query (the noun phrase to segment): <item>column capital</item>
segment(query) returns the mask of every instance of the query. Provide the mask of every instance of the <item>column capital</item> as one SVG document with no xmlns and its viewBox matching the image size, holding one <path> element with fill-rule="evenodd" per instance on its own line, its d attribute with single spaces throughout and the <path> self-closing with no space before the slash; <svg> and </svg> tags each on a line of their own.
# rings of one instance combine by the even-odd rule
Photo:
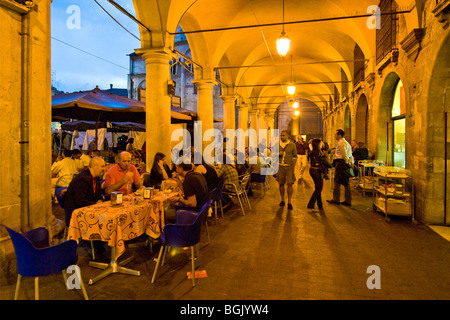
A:
<svg viewBox="0 0 450 320">
<path fill-rule="evenodd" d="M 236 106 L 240 109 L 248 109 L 250 105 L 249 103 L 242 102 Z"/>
<path fill-rule="evenodd" d="M 201 90 L 204 89 L 211 89 L 218 83 L 214 80 L 210 79 L 195 79 L 191 80 L 191 82 L 198 87 L 197 88 Z"/>
<path fill-rule="evenodd" d="M 145 48 L 135 49 L 135 53 L 142 56 L 142 58 L 147 62 L 145 63 L 151 62 L 155 62 L 160 61 L 166 63 L 174 58 L 171 50 L 165 47 L 158 47 L 156 48 Z"/>
<path fill-rule="evenodd" d="M 221 95 L 220 97 L 223 101 L 225 103 L 230 103 L 235 101 L 236 100 L 236 96 L 234 95 Z"/>
<path fill-rule="evenodd" d="M 259 113 L 257 112 L 260 110 L 253 108 L 249 108 L 249 112 L 251 115 L 255 115 Z"/>
</svg>

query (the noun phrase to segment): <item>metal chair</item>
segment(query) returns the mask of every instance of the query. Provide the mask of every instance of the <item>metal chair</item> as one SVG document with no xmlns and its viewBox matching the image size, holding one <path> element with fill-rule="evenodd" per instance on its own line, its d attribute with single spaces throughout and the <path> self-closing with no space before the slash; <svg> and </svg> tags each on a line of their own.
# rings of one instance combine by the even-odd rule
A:
<svg viewBox="0 0 450 320">
<path fill-rule="evenodd" d="M 66 286 L 68 287 L 67 276 L 64 270 L 71 266 L 76 266 L 77 260 L 77 242 L 73 240 L 69 240 L 54 246 L 49 246 L 49 233 L 47 229 L 42 227 L 21 234 L 3 225 L 0 225 L 6 228 L 11 238 L 14 247 L 17 263 L 18 276 L 15 293 L 14 300 L 18 299 L 19 292 L 22 276 L 27 277 L 35 277 L 35 299 L 39 301 L 39 277 L 50 275 L 62 271 Z M 88 297 L 78 267 L 75 267 L 75 274 L 82 290 L 84 298 L 88 301 Z"/>
<path fill-rule="evenodd" d="M 177 213 L 176 224 L 166 224 L 164 230 L 159 239 L 161 246 L 151 282 L 154 283 L 159 265 L 163 265 L 164 263 L 165 253 L 168 247 L 190 247 L 191 251 L 192 279 L 192 285 L 195 286 L 195 256 L 194 247 L 201 241 L 201 229 L 204 219 L 206 219 L 207 210 L 203 210 L 199 214 L 195 212 L 186 210 L 179 210 Z M 212 203 L 210 199 L 205 205 L 209 206 Z"/>
<path fill-rule="evenodd" d="M 246 193 L 246 187 L 248 183 L 250 178 L 250 174 L 245 174 L 242 178 L 238 186 L 232 183 L 227 183 L 223 186 L 229 186 L 233 189 L 231 191 L 225 188 L 224 187 L 223 193 L 226 194 L 233 196 L 233 195 L 237 196 L 243 215 L 245 215 L 245 213 L 242 202 L 245 200 L 246 201 L 248 205 L 250 210 L 251 210 L 251 206 L 248 197 Z"/>
</svg>

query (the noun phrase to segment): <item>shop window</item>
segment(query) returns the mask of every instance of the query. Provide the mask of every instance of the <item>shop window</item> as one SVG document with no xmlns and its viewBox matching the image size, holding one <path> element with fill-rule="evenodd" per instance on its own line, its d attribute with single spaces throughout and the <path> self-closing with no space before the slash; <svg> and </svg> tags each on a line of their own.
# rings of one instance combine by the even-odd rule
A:
<svg viewBox="0 0 450 320">
<path fill-rule="evenodd" d="M 404 88 L 401 80 L 399 80 L 395 90 L 391 114 L 391 117 L 393 126 L 392 128 L 393 132 L 392 139 L 393 139 L 392 152 L 393 165 L 397 167 L 401 167 L 405 168 L 406 140 L 406 127 L 405 114 L 406 110 L 405 103 Z"/>
</svg>

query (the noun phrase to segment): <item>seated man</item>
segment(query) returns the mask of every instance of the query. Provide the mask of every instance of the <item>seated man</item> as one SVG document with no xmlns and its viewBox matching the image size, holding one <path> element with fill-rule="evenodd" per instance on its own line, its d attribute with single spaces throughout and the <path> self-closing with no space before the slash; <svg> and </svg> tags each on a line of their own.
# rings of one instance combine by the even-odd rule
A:
<svg viewBox="0 0 450 320">
<path fill-rule="evenodd" d="M 167 223 L 175 223 L 176 219 L 175 211 L 176 213 L 175 205 L 192 208 L 192 210 L 198 213 L 208 198 L 208 188 L 207 183 L 203 175 L 194 171 L 191 163 L 187 164 L 182 162 L 182 163 L 176 165 L 177 177 L 185 178 L 182 183 L 184 194 L 184 198 L 175 199 L 175 204 L 165 209 L 165 219 Z"/>
<path fill-rule="evenodd" d="M 67 208 L 79 208 L 91 205 L 102 200 L 102 194 L 100 185 L 100 181 L 105 171 L 105 163 L 103 159 L 96 157 L 90 160 L 88 168 L 83 170 L 73 179 L 68 188 L 65 197 L 64 206 Z"/>
<path fill-rule="evenodd" d="M 72 158 L 76 160 L 78 169 L 78 171 L 88 168 L 91 158 L 92 157 L 88 155 L 83 153 L 78 149 L 74 149 L 73 151 L 72 149 Z"/>
<path fill-rule="evenodd" d="M 138 171 L 135 166 L 131 164 L 131 154 L 128 152 L 121 152 L 118 156 L 117 163 L 108 170 L 106 174 L 105 181 L 106 194 L 109 195 L 114 191 L 120 191 L 125 195 L 129 194 L 133 192 L 132 187 L 133 182 L 137 190 L 140 188 L 140 175 Z"/>
<path fill-rule="evenodd" d="M 221 165 L 221 166 L 218 172 L 218 178 L 224 178 L 224 190 L 230 192 L 235 192 L 235 188 L 229 184 L 233 184 L 237 187 L 239 187 L 239 180 L 238 173 L 235 167 L 234 160 L 229 154 L 224 154 L 225 163 Z M 231 204 L 231 200 L 230 195 L 224 194 L 223 199 L 225 203 L 224 206 L 225 208 Z"/>
<path fill-rule="evenodd" d="M 60 187 L 68 187 L 73 178 L 74 174 L 78 174 L 77 164 L 75 160 L 71 158 L 72 151 L 68 150 L 63 150 L 63 159 L 52 164 L 51 169 L 52 174 L 53 178 L 52 179 L 52 189 Z"/>
</svg>

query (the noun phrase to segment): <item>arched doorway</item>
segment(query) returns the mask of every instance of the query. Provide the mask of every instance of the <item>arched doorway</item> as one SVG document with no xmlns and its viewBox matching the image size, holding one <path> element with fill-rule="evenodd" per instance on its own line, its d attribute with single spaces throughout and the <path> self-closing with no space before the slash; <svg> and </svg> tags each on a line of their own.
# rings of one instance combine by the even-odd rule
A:
<svg viewBox="0 0 450 320">
<path fill-rule="evenodd" d="M 345 136 L 347 141 L 351 141 L 352 140 L 351 123 L 351 111 L 349 105 L 347 105 L 345 110 L 344 119 L 344 128 Z"/>
<path fill-rule="evenodd" d="M 368 142 L 368 128 L 369 120 L 368 122 L 369 115 L 368 104 L 366 96 L 363 93 L 359 98 L 357 107 L 356 111 L 355 122 L 355 140 L 364 142 L 367 146 Z"/>
<path fill-rule="evenodd" d="M 405 168 L 406 166 L 406 121 L 405 117 L 406 109 L 405 97 L 403 84 L 401 80 L 399 80 L 396 86 L 391 111 L 392 131 L 391 135 L 392 145 L 392 162 L 393 166 Z"/>
<path fill-rule="evenodd" d="M 406 129 L 405 122 L 406 104 L 403 84 L 398 75 L 394 71 L 387 76 L 380 94 L 380 104 L 378 118 L 377 153 L 377 159 L 385 161 L 386 165 L 395 166 L 406 167 L 406 160 L 405 156 L 406 152 Z"/>
</svg>

